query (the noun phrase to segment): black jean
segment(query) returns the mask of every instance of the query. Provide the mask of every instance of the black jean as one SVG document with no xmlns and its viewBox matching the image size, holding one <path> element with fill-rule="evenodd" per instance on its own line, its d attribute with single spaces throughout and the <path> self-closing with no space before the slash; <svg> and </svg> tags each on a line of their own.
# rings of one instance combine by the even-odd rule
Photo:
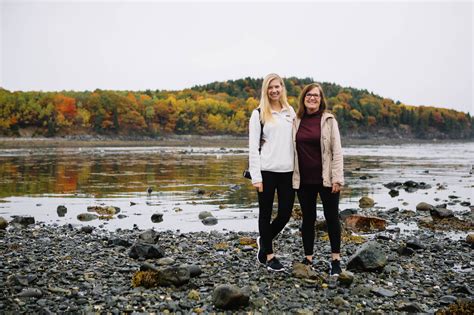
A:
<svg viewBox="0 0 474 315">
<path fill-rule="evenodd" d="M 259 212 L 259 217 L 258 221 L 259 231 L 261 237 L 264 253 L 269 254 L 273 253 L 272 241 L 283 229 L 290 219 L 293 207 L 295 196 L 295 192 L 292 186 L 292 178 L 293 172 L 277 173 L 279 172 L 262 171 L 263 192 L 258 192 Z M 275 190 L 277 192 L 278 202 L 278 211 L 277 216 L 272 222 L 271 218 L 275 193 Z"/>
<path fill-rule="evenodd" d="M 340 193 L 331 193 L 332 188 L 321 185 L 313 184 L 302 184 L 297 192 L 298 198 L 301 208 L 303 216 L 302 225 L 302 235 L 304 251 L 306 256 L 313 255 L 315 232 L 316 211 L 317 197 L 319 193 L 323 206 L 324 216 L 326 220 L 331 248 L 332 253 L 340 253 L 341 235 L 341 228 L 339 218 L 339 199 Z"/>
</svg>

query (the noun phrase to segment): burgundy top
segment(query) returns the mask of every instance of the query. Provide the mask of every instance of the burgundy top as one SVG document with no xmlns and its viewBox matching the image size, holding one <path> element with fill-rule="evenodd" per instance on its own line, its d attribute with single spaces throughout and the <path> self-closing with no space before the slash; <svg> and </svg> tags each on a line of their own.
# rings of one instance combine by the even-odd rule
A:
<svg viewBox="0 0 474 315">
<path fill-rule="evenodd" d="M 297 151 L 301 182 L 303 184 L 323 184 L 322 171 L 322 162 L 320 138 L 321 138 L 321 122 L 322 112 L 318 110 L 316 113 L 310 114 L 305 113 L 302 117 L 296 137 L 296 147 Z"/>
</svg>

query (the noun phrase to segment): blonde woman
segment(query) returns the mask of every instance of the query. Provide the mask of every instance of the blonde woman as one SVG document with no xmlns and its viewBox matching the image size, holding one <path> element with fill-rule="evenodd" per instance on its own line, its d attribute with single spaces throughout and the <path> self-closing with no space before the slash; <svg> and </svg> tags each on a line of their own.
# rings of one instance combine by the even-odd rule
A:
<svg viewBox="0 0 474 315">
<path fill-rule="evenodd" d="M 292 137 L 292 125 L 296 114 L 293 109 L 288 103 L 286 90 L 283 80 L 276 74 L 269 74 L 263 80 L 261 96 L 259 107 L 252 112 L 249 124 L 249 169 L 253 185 L 258 192 L 259 212 L 258 226 L 260 235 L 257 239 L 258 248 L 257 259 L 260 263 L 265 265 L 269 271 L 282 271 L 285 269 L 273 252 L 273 240 L 282 230 L 290 219 L 295 197 L 295 193 L 292 187 L 292 180 L 294 165 L 294 151 Z M 275 192 L 278 197 L 278 215 L 272 222 L 271 217 Z"/>
<path fill-rule="evenodd" d="M 304 87 L 299 98 L 299 106 L 294 124 L 293 135 L 295 150 L 295 169 L 293 179 L 293 186 L 297 191 L 298 199 L 300 203 L 303 215 L 302 230 L 304 253 L 303 264 L 313 265 L 313 252 L 315 231 L 314 227 L 316 218 L 316 201 L 319 193 L 323 206 L 323 210 L 327 225 L 331 248 L 330 275 L 337 275 L 341 274 L 340 259 L 341 230 L 338 211 L 340 190 L 344 183 L 343 172 L 343 160 L 340 137 L 337 121 L 333 115 L 325 111 L 326 103 L 322 87 L 315 82 Z"/>
</svg>

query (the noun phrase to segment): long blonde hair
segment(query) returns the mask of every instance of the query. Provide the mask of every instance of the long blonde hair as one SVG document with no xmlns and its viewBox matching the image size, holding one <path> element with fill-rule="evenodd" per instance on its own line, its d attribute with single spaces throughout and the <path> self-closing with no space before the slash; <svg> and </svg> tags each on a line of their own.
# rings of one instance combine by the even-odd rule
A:
<svg viewBox="0 0 474 315">
<path fill-rule="evenodd" d="M 287 93 L 285 85 L 281 77 L 277 74 L 271 73 L 266 76 L 263 81 L 262 85 L 261 96 L 259 105 L 260 111 L 260 119 L 262 123 L 269 122 L 273 121 L 271 110 L 270 100 L 268 96 L 268 88 L 271 81 L 275 79 L 279 80 L 282 87 L 282 92 L 279 101 L 283 108 L 289 108 L 289 104 L 287 98 Z"/>
</svg>

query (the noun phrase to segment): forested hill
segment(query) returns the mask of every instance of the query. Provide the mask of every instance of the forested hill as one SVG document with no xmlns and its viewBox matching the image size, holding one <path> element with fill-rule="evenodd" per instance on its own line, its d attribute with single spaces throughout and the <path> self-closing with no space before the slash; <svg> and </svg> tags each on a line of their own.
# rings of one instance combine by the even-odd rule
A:
<svg viewBox="0 0 474 315">
<path fill-rule="evenodd" d="M 13 92 L 0 88 L 0 136 L 56 136 L 79 135 L 132 135 L 163 136 L 171 134 L 229 135 L 246 135 L 251 111 L 258 106 L 262 79 L 245 78 L 233 81 L 216 82 L 179 91 L 148 90 L 144 91 L 111 91 L 101 90 L 78 92 L 72 91 L 50 92 Z M 322 83 L 328 102 L 328 109 L 336 115 L 343 135 L 353 137 L 390 137 L 473 139 L 474 135 L 474 119 L 468 114 L 452 110 L 427 106 L 415 106 L 404 104 L 376 95 L 365 90 L 344 87 L 331 83 Z M 298 96 L 304 85 L 314 81 L 310 78 L 299 79 L 294 77 L 285 79 L 290 104 L 296 108 Z"/>
</svg>

